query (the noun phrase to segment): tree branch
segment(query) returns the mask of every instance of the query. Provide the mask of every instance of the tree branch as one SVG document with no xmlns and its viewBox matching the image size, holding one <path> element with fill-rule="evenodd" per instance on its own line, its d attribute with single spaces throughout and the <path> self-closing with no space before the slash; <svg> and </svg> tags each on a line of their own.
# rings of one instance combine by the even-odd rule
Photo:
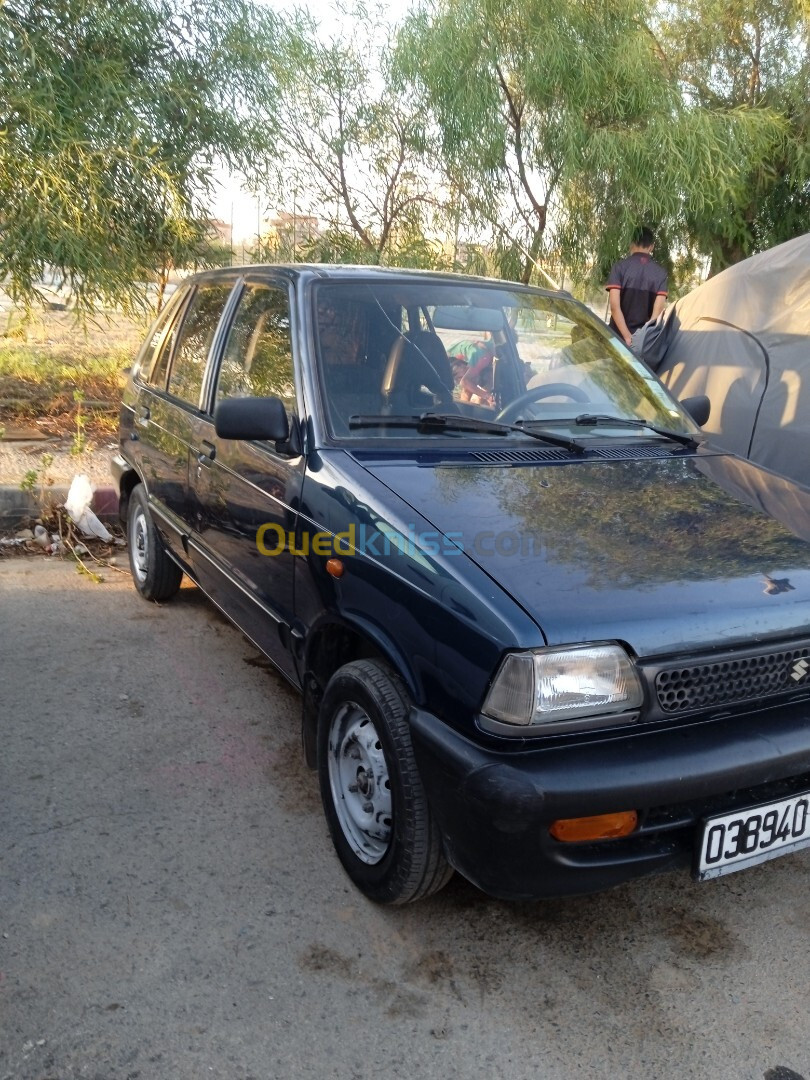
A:
<svg viewBox="0 0 810 1080">
<path fill-rule="evenodd" d="M 511 123 L 514 133 L 514 150 L 518 168 L 518 175 L 523 188 L 537 217 L 541 232 L 545 228 L 546 216 L 546 207 L 537 200 L 528 179 L 523 156 L 522 133 L 522 108 L 518 108 L 514 100 L 500 66 L 496 64 L 495 67 L 499 83 L 506 98 L 511 118 Z"/>
<path fill-rule="evenodd" d="M 336 101 L 338 120 L 338 144 L 336 152 L 339 181 L 339 193 L 348 216 L 352 227 L 365 247 L 369 250 L 374 250 L 375 246 L 356 216 L 350 195 L 345 168 L 346 137 L 345 130 L 345 109 L 343 99 L 342 86 L 337 87 Z"/>
</svg>

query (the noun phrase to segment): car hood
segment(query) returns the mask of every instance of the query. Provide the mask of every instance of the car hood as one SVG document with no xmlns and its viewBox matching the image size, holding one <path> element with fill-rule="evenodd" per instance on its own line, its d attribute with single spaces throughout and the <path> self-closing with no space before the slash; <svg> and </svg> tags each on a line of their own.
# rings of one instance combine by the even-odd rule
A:
<svg viewBox="0 0 810 1080">
<path fill-rule="evenodd" d="M 810 493 L 738 459 L 708 452 L 688 456 L 666 450 L 651 460 L 584 460 L 549 463 L 521 462 L 521 452 L 494 451 L 488 464 L 457 456 L 431 460 L 357 459 L 378 479 L 457 545 L 530 615 L 550 644 L 598 640 L 622 640 L 640 657 L 746 644 L 810 633 L 810 544 L 799 536 L 810 538 Z"/>
</svg>

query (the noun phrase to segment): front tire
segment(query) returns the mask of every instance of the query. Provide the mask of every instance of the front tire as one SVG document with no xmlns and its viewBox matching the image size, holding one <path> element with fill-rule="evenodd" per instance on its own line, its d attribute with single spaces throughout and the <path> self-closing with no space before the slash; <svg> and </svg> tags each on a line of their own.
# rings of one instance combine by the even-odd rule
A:
<svg viewBox="0 0 810 1080">
<path fill-rule="evenodd" d="M 353 883 L 371 900 L 386 904 L 402 904 L 426 897 L 442 888 L 453 874 L 444 856 L 442 842 L 417 770 L 407 717 L 409 705 L 406 689 L 394 673 L 382 663 L 362 659 L 341 667 L 328 683 L 318 715 L 318 771 L 323 804 L 336 852 Z"/>
<path fill-rule="evenodd" d="M 130 494 L 127 515 L 127 537 L 130 568 L 136 589 L 146 600 L 157 601 L 168 600 L 179 590 L 183 574 L 182 570 L 168 555 L 152 518 L 143 486 L 139 483 Z"/>
</svg>

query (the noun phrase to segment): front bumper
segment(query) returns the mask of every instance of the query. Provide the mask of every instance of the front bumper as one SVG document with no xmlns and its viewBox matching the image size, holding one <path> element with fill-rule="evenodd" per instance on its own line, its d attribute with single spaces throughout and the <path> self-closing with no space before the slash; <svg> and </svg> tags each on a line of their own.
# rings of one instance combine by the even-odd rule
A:
<svg viewBox="0 0 810 1080">
<path fill-rule="evenodd" d="M 560 742 L 537 749 L 492 751 L 464 737 L 427 712 L 411 710 L 411 735 L 421 777 L 444 838 L 448 858 L 457 870 L 488 894 L 509 899 L 531 899 L 599 891 L 635 877 L 692 864 L 698 822 L 707 815 L 779 798 L 810 788 L 810 700 L 714 720 L 641 730 L 633 734 Z M 552 838 L 548 830 L 553 820 L 637 809 L 640 827 L 627 838 L 590 843 L 561 843 Z"/>
</svg>

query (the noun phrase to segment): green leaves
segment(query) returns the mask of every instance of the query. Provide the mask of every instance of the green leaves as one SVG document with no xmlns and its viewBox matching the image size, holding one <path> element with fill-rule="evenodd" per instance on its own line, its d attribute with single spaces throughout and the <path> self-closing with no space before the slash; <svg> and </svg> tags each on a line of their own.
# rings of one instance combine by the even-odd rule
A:
<svg viewBox="0 0 810 1080">
<path fill-rule="evenodd" d="M 635 0 L 440 0 L 415 11 L 403 25 L 398 54 L 399 70 L 421 91 L 424 107 L 436 119 L 446 169 L 472 222 L 489 225 L 501 251 L 523 250 L 523 279 L 533 274 L 532 256 L 560 261 L 575 279 L 602 278 L 640 221 L 654 222 L 672 247 L 695 244 L 702 253 L 744 254 L 810 227 L 807 216 L 810 73 L 807 57 L 807 20 L 797 0 L 782 5 L 773 0 L 694 0 L 676 6 Z"/>
<path fill-rule="evenodd" d="M 165 281 L 170 268 L 215 262 L 207 210 L 217 170 L 224 165 L 274 196 L 276 207 L 325 221 L 326 234 L 312 242 L 311 257 L 435 266 L 457 261 L 529 280 L 543 261 L 576 281 L 600 281 L 640 220 L 659 225 L 659 256 L 676 250 L 685 266 L 709 255 L 715 268 L 810 228 L 810 71 L 807 0 L 685 0 L 677 5 L 637 0 L 441 0 L 414 7 L 397 34 L 364 6 L 350 6 L 330 38 L 304 9 L 278 15 L 264 3 L 236 0 L 0 0 L 0 270 L 14 298 L 30 304 L 42 275 L 53 272 L 72 288 L 79 307 L 142 304 L 145 282 Z"/>
<path fill-rule="evenodd" d="M 59 273 L 72 288 L 78 306 L 89 310 L 96 302 L 133 306 L 143 300 L 143 283 L 153 279 L 168 260 L 179 265 L 200 254 L 207 227 L 204 202 L 214 160 L 223 160 L 247 167 L 273 134 L 269 125 L 256 123 L 248 105 L 258 91 L 266 102 L 272 94 L 273 76 L 265 57 L 254 48 L 254 31 L 259 26 L 266 44 L 276 23 L 271 13 L 234 0 L 191 0 L 178 6 L 162 0 L 7 0 L 0 11 L 0 265 L 14 299 L 30 304 L 36 294 L 36 283 L 47 270 Z"/>
<path fill-rule="evenodd" d="M 810 47 L 808 43 L 810 9 L 803 0 L 687 0 L 661 17 L 658 34 L 693 114 L 709 113 L 725 118 L 731 127 L 728 160 L 723 169 L 725 187 L 703 203 L 687 200 L 680 226 L 683 241 L 711 259 L 712 271 L 810 229 L 810 163 L 807 150 L 810 119 Z"/>
</svg>

